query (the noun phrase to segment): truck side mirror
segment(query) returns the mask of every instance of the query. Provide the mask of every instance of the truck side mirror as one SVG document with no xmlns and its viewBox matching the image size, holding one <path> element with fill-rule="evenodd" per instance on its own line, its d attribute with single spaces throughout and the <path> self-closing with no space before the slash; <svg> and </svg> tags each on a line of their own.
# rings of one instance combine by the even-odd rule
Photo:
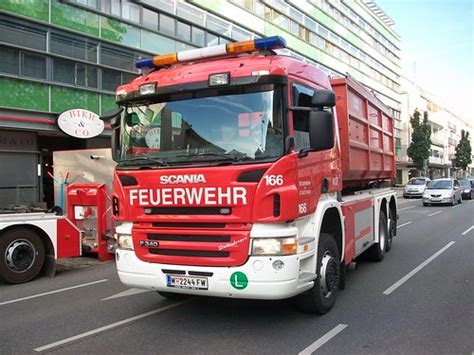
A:
<svg viewBox="0 0 474 355">
<path fill-rule="evenodd" d="M 333 114 L 330 112 L 322 110 L 316 111 L 311 111 L 309 115 L 309 131 L 310 149 L 313 151 L 320 151 L 330 149 L 334 146 Z"/>
<path fill-rule="evenodd" d="M 334 92 L 330 90 L 316 90 L 313 95 L 311 103 L 312 107 L 322 108 L 327 107 L 334 107 L 336 103 L 336 97 Z"/>
<path fill-rule="evenodd" d="M 120 124 L 120 115 L 123 111 L 125 109 L 121 108 L 117 108 L 117 109 L 112 110 L 105 113 L 100 116 L 100 118 L 104 121 L 109 121 L 110 125 L 114 128 L 119 126 Z"/>
</svg>

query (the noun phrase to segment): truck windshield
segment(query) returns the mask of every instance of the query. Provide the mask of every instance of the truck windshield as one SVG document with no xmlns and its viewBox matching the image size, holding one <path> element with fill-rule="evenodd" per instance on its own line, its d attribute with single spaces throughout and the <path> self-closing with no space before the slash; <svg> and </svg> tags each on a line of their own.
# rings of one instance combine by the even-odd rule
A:
<svg viewBox="0 0 474 355">
<path fill-rule="evenodd" d="M 152 165 L 187 164 L 196 162 L 227 161 L 231 162 L 276 159 L 282 155 L 284 151 L 282 108 L 282 87 L 264 86 L 223 92 L 213 90 L 214 96 L 204 96 L 198 92 L 188 95 L 185 99 L 175 100 L 169 95 L 163 99 L 155 99 L 150 103 L 126 106 L 123 114 L 120 159 L 122 164 L 143 164 Z"/>
</svg>

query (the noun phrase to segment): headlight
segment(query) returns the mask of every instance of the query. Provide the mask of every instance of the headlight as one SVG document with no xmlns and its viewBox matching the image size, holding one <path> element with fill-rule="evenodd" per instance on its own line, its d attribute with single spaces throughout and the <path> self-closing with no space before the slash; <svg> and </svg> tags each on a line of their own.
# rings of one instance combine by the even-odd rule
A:
<svg viewBox="0 0 474 355">
<path fill-rule="evenodd" d="M 297 237 L 286 237 L 284 238 L 257 238 L 253 240 L 252 247 L 252 255 L 268 255 L 266 256 L 275 255 L 291 255 L 296 254 L 297 248 Z"/>
<path fill-rule="evenodd" d="M 134 250 L 133 246 L 133 242 L 132 235 L 122 234 L 118 234 L 117 237 L 117 243 L 119 248 L 123 250 Z"/>
</svg>

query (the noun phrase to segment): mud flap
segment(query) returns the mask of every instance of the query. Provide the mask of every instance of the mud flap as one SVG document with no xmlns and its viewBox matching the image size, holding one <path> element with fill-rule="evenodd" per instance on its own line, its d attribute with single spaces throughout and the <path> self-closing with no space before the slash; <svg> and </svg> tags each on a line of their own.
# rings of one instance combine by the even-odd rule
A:
<svg viewBox="0 0 474 355">
<path fill-rule="evenodd" d="M 51 278 L 55 276 L 56 272 L 56 261 L 54 255 L 46 255 L 42 271 L 43 275 L 44 275 Z"/>
</svg>

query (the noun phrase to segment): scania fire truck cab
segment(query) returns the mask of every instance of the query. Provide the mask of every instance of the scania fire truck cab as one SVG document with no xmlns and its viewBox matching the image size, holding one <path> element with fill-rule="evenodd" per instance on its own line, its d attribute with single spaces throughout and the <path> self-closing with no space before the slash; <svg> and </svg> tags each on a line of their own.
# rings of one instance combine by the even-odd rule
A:
<svg viewBox="0 0 474 355">
<path fill-rule="evenodd" d="M 343 283 L 344 267 L 355 255 L 345 255 L 346 243 L 340 193 L 343 181 L 337 120 L 334 120 L 336 99 L 327 76 L 316 67 L 291 57 L 277 54 L 272 50 L 286 46 L 282 37 L 271 37 L 157 56 L 137 62 L 137 68 L 151 67 L 152 71 L 117 89 L 117 102 L 121 108 L 103 118 L 111 118 L 113 157 L 118 162 L 114 180 L 113 211 L 117 224 L 116 231 L 117 245 L 116 258 L 119 277 L 128 286 L 155 290 L 168 298 L 185 294 L 256 299 L 282 299 L 296 296 L 302 308 L 322 314 L 332 308 L 338 289 Z M 373 232 L 372 242 L 382 255 L 386 249 Z M 390 223 L 385 212 L 383 224 Z M 381 228 L 378 220 L 371 228 Z"/>
</svg>

